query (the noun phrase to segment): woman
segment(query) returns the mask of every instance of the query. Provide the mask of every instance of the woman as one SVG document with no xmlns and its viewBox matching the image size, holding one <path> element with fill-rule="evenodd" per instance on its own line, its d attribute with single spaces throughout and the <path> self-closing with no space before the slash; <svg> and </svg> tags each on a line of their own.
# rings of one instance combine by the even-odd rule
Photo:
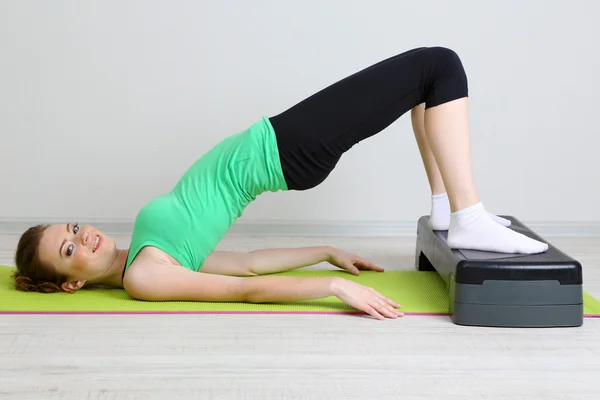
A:
<svg viewBox="0 0 600 400">
<path fill-rule="evenodd" d="M 432 191 L 431 225 L 433 229 L 448 230 L 448 243 L 451 247 L 511 253 L 536 253 L 545 251 L 548 246 L 507 228 L 509 222 L 487 212 L 478 197 L 471 168 L 467 78 L 460 59 L 454 51 L 440 47 L 414 49 L 377 63 L 322 90 L 277 116 L 261 119 L 246 130 L 225 139 L 195 162 L 171 191 L 150 201 L 137 215 L 130 248 L 126 250 L 117 249 L 114 240 L 91 227 L 73 224 L 31 227 L 20 239 L 15 259 L 17 267 L 15 278 L 17 289 L 43 291 L 76 291 L 88 283 L 124 288 L 132 298 L 151 301 L 183 300 L 202 301 L 280 302 L 336 296 L 346 303 L 379 319 L 401 317 L 398 304 L 373 290 L 346 279 L 321 277 L 309 278 L 272 276 L 248 277 L 294 269 L 325 261 L 358 275 L 358 269 L 384 270 L 358 256 L 330 247 L 261 250 L 244 253 L 215 251 L 217 244 L 250 202 L 265 191 L 306 190 L 323 182 L 344 153 L 361 141 L 381 131 L 410 110 L 415 135 Z"/>
</svg>

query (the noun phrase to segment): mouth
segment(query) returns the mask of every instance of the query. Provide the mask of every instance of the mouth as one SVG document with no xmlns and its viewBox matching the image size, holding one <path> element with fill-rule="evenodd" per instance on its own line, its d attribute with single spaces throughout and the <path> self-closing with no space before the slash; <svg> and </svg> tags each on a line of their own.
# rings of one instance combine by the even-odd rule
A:
<svg viewBox="0 0 600 400">
<path fill-rule="evenodd" d="M 94 254 L 101 245 L 103 241 L 103 240 L 100 235 L 96 235 L 96 237 L 93 243 L 92 251 Z"/>
</svg>

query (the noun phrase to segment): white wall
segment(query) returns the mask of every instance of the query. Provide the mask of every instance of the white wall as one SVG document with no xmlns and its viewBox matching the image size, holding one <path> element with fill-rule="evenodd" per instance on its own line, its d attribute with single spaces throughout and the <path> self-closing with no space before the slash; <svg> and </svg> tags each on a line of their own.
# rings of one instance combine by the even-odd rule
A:
<svg viewBox="0 0 600 400">
<path fill-rule="evenodd" d="M 600 56 L 598 49 L 600 3 L 593 1 L 435 1 L 419 2 L 340 0 L 320 1 L 64 1 L 18 1 L 0 2 L 0 196 L 0 218 L 100 219 L 130 221 L 145 201 L 169 189 L 192 162 L 225 136 L 242 130 L 262 116 L 276 114 L 328 84 L 381 59 L 417 46 L 442 45 L 455 49 L 462 57 L 470 82 L 473 148 L 476 177 L 482 200 L 491 211 L 515 215 L 526 221 L 600 221 L 598 149 L 600 142 L 599 112 Z M 429 211 L 429 191 L 407 114 L 388 129 L 350 150 L 328 180 L 309 192 L 265 194 L 248 208 L 243 220 L 412 221 Z"/>
</svg>

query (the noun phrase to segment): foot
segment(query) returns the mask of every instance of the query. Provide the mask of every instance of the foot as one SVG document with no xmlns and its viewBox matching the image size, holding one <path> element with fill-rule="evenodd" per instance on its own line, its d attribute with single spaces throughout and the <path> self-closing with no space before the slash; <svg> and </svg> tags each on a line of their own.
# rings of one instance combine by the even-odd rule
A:
<svg viewBox="0 0 600 400">
<path fill-rule="evenodd" d="M 432 203 L 431 212 L 429 220 L 429 227 L 434 230 L 449 230 L 450 222 L 450 207 L 447 193 L 442 193 L 444 194 L 432 195 Z M 511 221 L 491 213 L 487 214 L 497 223 L 506 227 L 511 226 Z"/>
<path fill-rule="evenodd" d="M 475 205 L 451 214 L 451 220 L 449 229 L 447 242 L 450 248 L 455 248 L 507 253 L 516 253 L 531 254 L 545 252 L 549 246 L 545 243 L 537 241 L 514 231 L 495 222 L 486 211 L 480 202 Z"/>
</svg>

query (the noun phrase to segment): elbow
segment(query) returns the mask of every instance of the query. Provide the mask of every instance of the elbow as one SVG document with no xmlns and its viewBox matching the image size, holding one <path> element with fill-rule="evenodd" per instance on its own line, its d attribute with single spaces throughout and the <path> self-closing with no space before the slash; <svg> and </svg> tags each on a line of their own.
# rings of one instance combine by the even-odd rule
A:
<svg viewBox="0 0 600 400">
<path fill-rule="evenodd" d="M 244 271 L 244 276 L 248 277 L 257 276 L 261 274 L 258 270 L 257 265 L 256 255 L 251 251 L 244 254 L 244 259 L 243 266 L 242 270 Z"/>
<path fill-rule="evenodd" d="M 240 271 L 241 271 L 238 276 L 245 277 L 252 277 L 260 275 L 260 272 L 252 268 L 252 266 L 246 266 L 240 269 Z"/>
<path fill-rule="evenodd" d="M 259 293 L 252 293 L 248 295 L 245 298 L 244 302 L 251 303 L 259 304 L 261 303 L 265 303 L 266 301 L 265 297 L 260 295 Z"/>
<path fill-rule="evenodd" d="M 260 290 L 260 286 L 255 284 L 251 278 L 247 278 L 242 280 L 241 285 L 240 292 L 240 301 L 248 303 L 262 303 L 266 302 L 266 298 L 264 295 L 264 291 Z"/>
<path fill-rule="evenodd" d="M 257 304 L 266 303 L 266 301 L 264 298 L 259 295 L 251 295 L 253 296 L 248 296 L 244 302 L 248 303 L 252 303 Z"/>
</svg>

